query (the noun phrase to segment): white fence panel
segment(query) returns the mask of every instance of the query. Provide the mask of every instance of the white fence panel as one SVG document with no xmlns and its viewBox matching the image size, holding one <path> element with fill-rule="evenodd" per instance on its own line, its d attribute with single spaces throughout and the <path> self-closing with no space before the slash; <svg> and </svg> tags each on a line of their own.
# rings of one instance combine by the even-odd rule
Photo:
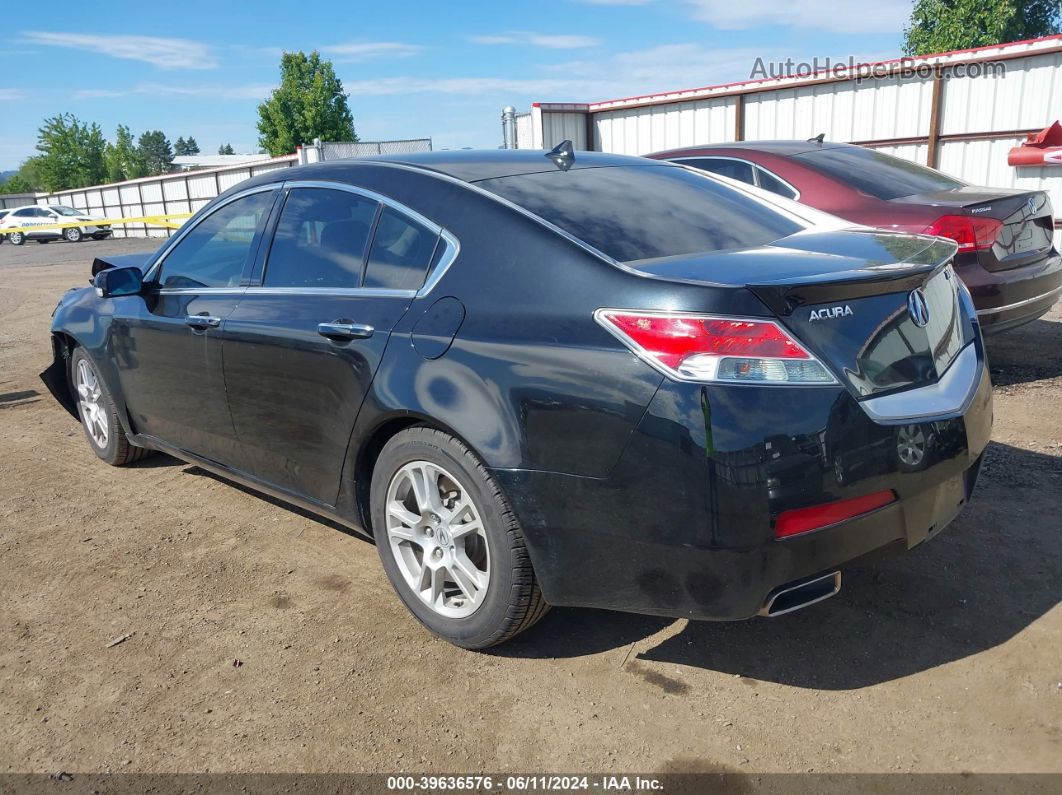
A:
<svg viewBox="0 0 1062 795">
<path fill-rule="evenodd" d="M 867 141 L 919 136 L 928 127 L 932 93 L 931 80 L 893 77 L 868 80 L 859 85 L 851 82 L 823 84 L 747 95 L 745 101 L 745 139 L 750 140 L 807 139 L 824 132 L 828 140 Z M 697 142 L 679 144 L 687 147 Z"/>
<path fill-rule="evenodd" d="M 942 113 L 942 134 L 958 134 L 970 131 L 1002 131 L 1043 127 L 1062 113 L 1062 51 L 1006 61 L 1006 75 L 986 75 L 970 78 L 949 79 L 945 82 Z"/>
<path fill-rule="evenodd" d="M 595 149 L 620 154 L 637 155 L 699 143 L 710 143 L 732 140 L 735 123 L 735 100 L 731 97 L 640 109 L 605 111 L 594 114 L 595 136 Z"/>
</svg>

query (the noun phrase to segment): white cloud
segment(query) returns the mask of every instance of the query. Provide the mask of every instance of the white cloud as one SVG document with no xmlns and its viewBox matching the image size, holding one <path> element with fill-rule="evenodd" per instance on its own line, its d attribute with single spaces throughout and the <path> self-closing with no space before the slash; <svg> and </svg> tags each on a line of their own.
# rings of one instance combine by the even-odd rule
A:
<svg viewBox="0 0 1062 795">
<path fill-rule="evenodd" d="M 751 49 L 716 49 L 690 43 L 662 46 L 619 54 L 601 60 L 579 60 L 547 65 L 536 76 L 525 78 L 485 77 L 395 77 L 372 80 L 344 81 L 344 89 L 354 96 L 377 96 L 428 93 L 477 96 L 482 94 L 513 95 L 530 95 L 543 101 L 592 101 L 656 91 L 674 90 L 747 79 L 751 68 L 760 51 Z"/>
<path fill-rule="evenodd" d="M 352 42 L 323 46 L 319 48 L 321 52 L 332 57 L 339 62 L 355 62 L 384 57 L 409 57 L 422 51 L 423 46 L 397 42 Z"/>
<path fill-rule="evenodd" d="M 643 5 L 647 4 L 653 0 L 577 0 L 583 4 L 602 5 L 627 6 Z"/>
<path fill-rule="evenodd" d="M 497 35 L 486 35 L 470 36 L 470 42 L 487 45 L 512 44 L 522 44 L 554 49 L 571 49 L 591 47 L 600 44 L 600 40 L 596 38 L 587 36 L 570 34 L 547 34 L 525 31 L 515 31 Z"/>
<path fill-rule="evenodd" d="M 720 29 L 741 29 L 765 25 L 816 29 L 840 33 L 899 32 L 908 21 L 911 11 L 911 0 L 879 0 L 873 3 L 853 3 L 849 0 L 789 0 L 783 5 L 774 0 L 684 0 L 692 8 L 694 18 Z"/>
<path fill-rule="evenodd" d="M 12 101 L 21 99 L 24 97 L 24 93 L 20 89 L 0 88 L 0 101 Z"/>
<path fill-rule="evenodd" d="M 28 31 L 21 34 L 23 41 L 44 45 L 63 47 L 97 53 L 119 58 L 143 61 L 164 69 L 214 69 L 220 64 L 208 46 L 200 42 L 184 39 L 121 35 L 107 35 L 38 31 Z"/>
<path fill-rule="evenodd" d="M 134 95 L 142 95 L 223 99 L 265 99 L 276 86 L 272 84 L 213 85 L 179 85 L 160 83 L 141 83 L 127 89 L 86 89 L 76 90 L 73 95 L 75 99 L 92 99 L 117 98 Z"/>
</svg>

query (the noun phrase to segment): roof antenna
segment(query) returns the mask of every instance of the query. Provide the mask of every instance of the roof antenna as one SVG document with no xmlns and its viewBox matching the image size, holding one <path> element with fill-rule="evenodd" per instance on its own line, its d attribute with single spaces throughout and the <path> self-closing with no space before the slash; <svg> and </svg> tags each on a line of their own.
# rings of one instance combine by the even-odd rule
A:
<svg viewBox="0 0 1062 795">
<path fill-rule="evenodd" d="M 824 142 L 825 133 L 819 133 L 818 135 L 811 138 L 807 139 L 808 142 L 814 142 L 820 144 Z"/>
<path fill-rule="evenodd" d="M 573 145 L 571 140 L 565 140 L 544 155 L 548 158 L 562 171 L 568 171 L 576 159 Z"/>
</svg>

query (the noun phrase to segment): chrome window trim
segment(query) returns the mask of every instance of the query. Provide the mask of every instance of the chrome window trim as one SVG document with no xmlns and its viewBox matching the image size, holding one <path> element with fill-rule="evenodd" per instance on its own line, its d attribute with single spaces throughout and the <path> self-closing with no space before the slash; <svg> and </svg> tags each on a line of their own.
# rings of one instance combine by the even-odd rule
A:
<svg viewBox="0 0 1062 795">
<path fill-rule="evenodd" d="M 460 242 L 451 232 L 415 210 L 383 194 L 353 184 L 324 180 L 294 180 L 283 183 L 284 190 L 298 188 L 337 190 L 355 194 L 389 207 L 438 235 L 446 247 L 435 266 L 427 272 L 422 286 L 418 289 L 403 290 L 372 287 L 357 287 L 345 288 L 333 287 L 311 288 L 268 287 L 260 285 L 247 286 L 247 292 L 257 294 L 316 295 L 345 295 L 367 297 L 399 297 L 412 298 L 425 296 L 436 286 L 456 259 L 460 251 Z M 268 270 L 268 255 L 263 268 L 262 279 Z"/>
<path fill-rule="evenodd" d="M 873 421 L 897 424 L 902 422 L 919 421 L 963 413 L 968 408 L 976 393 L 981 380 L 984 365 L 978 358 L 976 344 L 972 341 L 957 355 L 949 367 L 936 383 L 898 393 L 866 399 L 859 403 Z"/>
<path fill-rule="evenodd" d="M 690 161 L 701 159 L 712 159 L 733 161 L 743 163 L 752 167 L 754 178 L 753 186 L 763 190 L 774 193 L 760 184 L 759 172 L 762 171 L 788 188 L 795 194 L 793 197 L 783 196 L 780 197 L 793 201 L 799 201 L 801 195 L 799 190 L 790 183 L 769 169 L 753 161 L 733 156 L 707 154 L 703 155 L 688 155 L 672 158 L 667 161 L 693 168 L 699 168 Z M 703 171 L 706 169 L 698 169 Z"/>
<path fill-rule="evenodd" d="M 275 182 L 253 187 L 234 194 L 215 206 L 208 212 L 197 218 L 192 219 L 187 223 L 156 252 L 155 258 L 144 272 L 143 281 L 147 282 L 152 281 L 165 259 L 179 242 L 201 223 L 222 208 L 237 200 L 257 193 L 280 189 L 283 183 Z M 204 290 L 228 290 L 232 288 L 192 288 L 192 291 L 198 292 Z"/>
<path fill-rule="evenodd" d="M 982 309 L 976 311 L 977 316 L 985 316 L 999 313 L 1031 304 L 1048 298 L 1062 292 L 1062 285 L 1039 295 L 1028 299 L 997 307 Z"/>
</svg>

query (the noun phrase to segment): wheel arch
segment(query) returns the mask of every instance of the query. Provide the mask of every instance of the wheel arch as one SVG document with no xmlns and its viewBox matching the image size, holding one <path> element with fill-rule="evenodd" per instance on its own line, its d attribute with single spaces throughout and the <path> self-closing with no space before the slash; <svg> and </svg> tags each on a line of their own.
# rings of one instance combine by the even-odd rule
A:
<svg viewBox="0 0 1062 795">
<path fill-rule="evenodd" d="M 451 436 L 467 448 L 483 462 L 483 456 L 466 438 L 446 424 L 426 415 L 407 412 L 378 417 L 370 430 L 358 435 L 359 439 L 351 445 L 353 455 L 348 457 L 348 465 L 352 467 L 353 477 L 346 480 L 353 483 L 353 508 L 359 525 L 371 536 L 372 532 L 370 493 L 372 475 L 381 452 L 389 441 L 403 431 L 413 427 L 425 427 L 435 429 Z"/>
</svg>

